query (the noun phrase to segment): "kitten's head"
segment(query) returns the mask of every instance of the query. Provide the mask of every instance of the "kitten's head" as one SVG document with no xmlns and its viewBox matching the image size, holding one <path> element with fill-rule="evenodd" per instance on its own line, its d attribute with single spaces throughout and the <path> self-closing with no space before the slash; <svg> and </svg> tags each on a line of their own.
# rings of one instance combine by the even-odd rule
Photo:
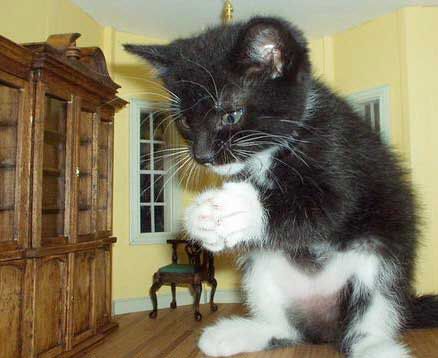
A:
<svg viewBox="0 0 438 358">
<path fill-rule="evenodd" d="M 195 37 L 177 40 L 167 45 L 125 45 L 125 49 L 149 61 L 158 71 L 167 88 L 175 114 L 178 130 L 191 146 L 192 155 L 197 162 L 208 166 L 217 173 L 224 175 L 233 175 L 243 171 L 249 162 L 265 151 L 272 151 L 294 144 L 289 139 L 298 134 L 302 117 L 304 112 L 311 72 L 306 41 L 300 31 L 290 24 L 280 19 L 257 17 L 247 22 L 210 29 Z"/>
</svg>

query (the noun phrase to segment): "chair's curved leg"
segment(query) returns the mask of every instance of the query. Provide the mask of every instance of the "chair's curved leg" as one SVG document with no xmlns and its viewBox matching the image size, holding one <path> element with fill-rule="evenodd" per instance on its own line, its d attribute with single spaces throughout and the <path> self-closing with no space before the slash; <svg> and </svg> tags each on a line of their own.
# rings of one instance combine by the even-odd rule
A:
<svg viewBox="0 0 438 358">
<path fill-rule="evenodd" d="M 193 288 L 195 293 L 194 310 L 194 314 L 195 320 L 199 321 L 202 320 L 202 316 L 200 312 L 199 311 L 199 305 L 202 292 L 202 287 L 201 283 L 197 284 L 193 284 Z"/>
<path fill-rule="evenodd" d="M 154 275 L 154 280 L 153 284 L 150 289 L 150 296 L 153 306 L 153 310 L 150 312 L 149 317 L 154 320 L 157 316 L 157 308 L 158 304 L 157 303 L 157 297 L 156 293 L 158 290 L 162 285 L 162 283 L 159 278 L 157 274 Z"/>
<path fill-rule="evenodd" d="M 171 309 L 175 309 L 177 307 L 176 298 L 176 285 L 175 283 L 171 283 L 172 300 L 171 304 L 170 302 L 170 307 Z"/>
<path fill-rule="evenodd" d="M 209 282 L 211 284 L 212 288 L 211 287 L 210 302 L 210 310 L 213 312 L 217 311 L 218 307 L 214 302 L 214 296 L 216 291 L 217 285 L 217 281 L 215 278 L 211 278 Z"/>
</svg>

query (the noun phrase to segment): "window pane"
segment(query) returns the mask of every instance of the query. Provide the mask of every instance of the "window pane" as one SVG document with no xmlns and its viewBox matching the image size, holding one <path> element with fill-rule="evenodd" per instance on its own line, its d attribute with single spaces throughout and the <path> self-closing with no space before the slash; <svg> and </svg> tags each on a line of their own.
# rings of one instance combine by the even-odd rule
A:
<svg viewBox="0 0 438 358">
<path fill-rule="evenodd" d="M 151 232 L 151 210 L 149 206 L 141 206 L 141 219 L 140 217 L 141 225 L 141 232 L 143 233 L 147 233 Z"/>
<path fill-rule="evenodd" d="M 374 128 L 377 133 L 380 133 L 380 108 L 379 101 L 375 101 L 373 106 L 374 112 L 374 122 L 375 120 Z"/>
<path fill-rule="evenodd" d="M 162 206 L 155 206 L 154 211 L 155 209 L 155 232 L 164 232 L 164 207 Z"/>
<path fill-rule="evenodd" d="M 155 144 L 153 145 L 154 155 L 154 169 L 157 170 L 164 170 L 164 160 L 163 155 L 166 156 L 168 156 L 170 152 L 168 151 L 162 151 L 164 147 L 163 145 L 159 144 Z"/>
<path fill-rule="evenodd" d="M 141 143 L 140 146 L 140 170 L 150 170 L 150 164 L 151 160 L 150 155 L 150 144 L 148 143 Z"/>
<path fill-rule="evenodd" d="M 150 130 L 149 117 L 149 113 L 147 112 L 142 112 L 140 116 L 140 139 L 150 140 Z"/>
<path fill-rule="evenodd" d="M 163 202 L 164 200 L 164 190 L 163 186 L 164 182 L 164 178 L 162 175 L 158 175 L 154 177 L 154 196 L 155 202 Z"/>
<path fill-rule="evenodd" d="M 149 203 L 151 194 L 150 193 L 151 182 L 150 179 L 152 177 L 148 174 L 141 174 L 140 177 L 140 202 L 143 203 Z"/>
<path fill-rule="evenodd" d="M 154 132 L 154 139 L 157 140 L 164 141 L 164 131 L 166 128 L 166 123 L 165 121 L 166 115 L 156 115 L 158 116 L 154 116 L 153 124 Z"/>
</svg>

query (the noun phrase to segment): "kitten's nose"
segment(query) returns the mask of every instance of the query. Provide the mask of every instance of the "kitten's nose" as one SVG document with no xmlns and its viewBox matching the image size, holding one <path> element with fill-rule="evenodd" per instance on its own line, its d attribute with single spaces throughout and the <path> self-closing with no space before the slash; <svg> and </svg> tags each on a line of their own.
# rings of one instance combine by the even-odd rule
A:
<svg viewBox="0 0 438 358">
<path fill-rule="evenodd" d="M 214 162 L 214 154 L 211 152 L 205 152 L 203 153 L 194 153 L 194 156 L 195 160 L 201 164 L 210 164 Z"/>
</svg>

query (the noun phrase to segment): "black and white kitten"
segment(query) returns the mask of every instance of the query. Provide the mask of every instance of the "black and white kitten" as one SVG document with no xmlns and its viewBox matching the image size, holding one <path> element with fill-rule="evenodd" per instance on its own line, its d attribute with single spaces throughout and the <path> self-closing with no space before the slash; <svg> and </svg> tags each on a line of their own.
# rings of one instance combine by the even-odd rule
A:
<svg viewBox="0 0 438 358">
<path fill-rule="evenodd" d="M 224 356 L 305 342 L 334 342 L 350 358 L 411 358 L 409 350 L 398 340 L 401 329 L 438 326 L 438 299 L 434 296 L 415 297 L 412 282 L 418 234 L 414 197 L 404 171 L 394 155 L 359 117 L 345 101 L 312 76 L 306 40 L 298 29 L 281 19 L 257 17 L 245 23 L 211 29 L 193 38 L 177 40 L 166 46 L 126 45 L 127 51 L 137 54 L 155 65 L 173 98 L 178 98 L 177 125 L 181 135 L 188 141 L 194 159 L 219 174 L 230 177 L 221 189 L 209 190 L 200 195 L 186 213 L 185 224 L 188 233 L 213 252 L 234 248 L 240 249 L 244 270 L 243 285 L 251 315 L 246 317 L 223 319 L 204 331 L 199 341 L 199 348 L 209 356 Z"/>
</svg>

